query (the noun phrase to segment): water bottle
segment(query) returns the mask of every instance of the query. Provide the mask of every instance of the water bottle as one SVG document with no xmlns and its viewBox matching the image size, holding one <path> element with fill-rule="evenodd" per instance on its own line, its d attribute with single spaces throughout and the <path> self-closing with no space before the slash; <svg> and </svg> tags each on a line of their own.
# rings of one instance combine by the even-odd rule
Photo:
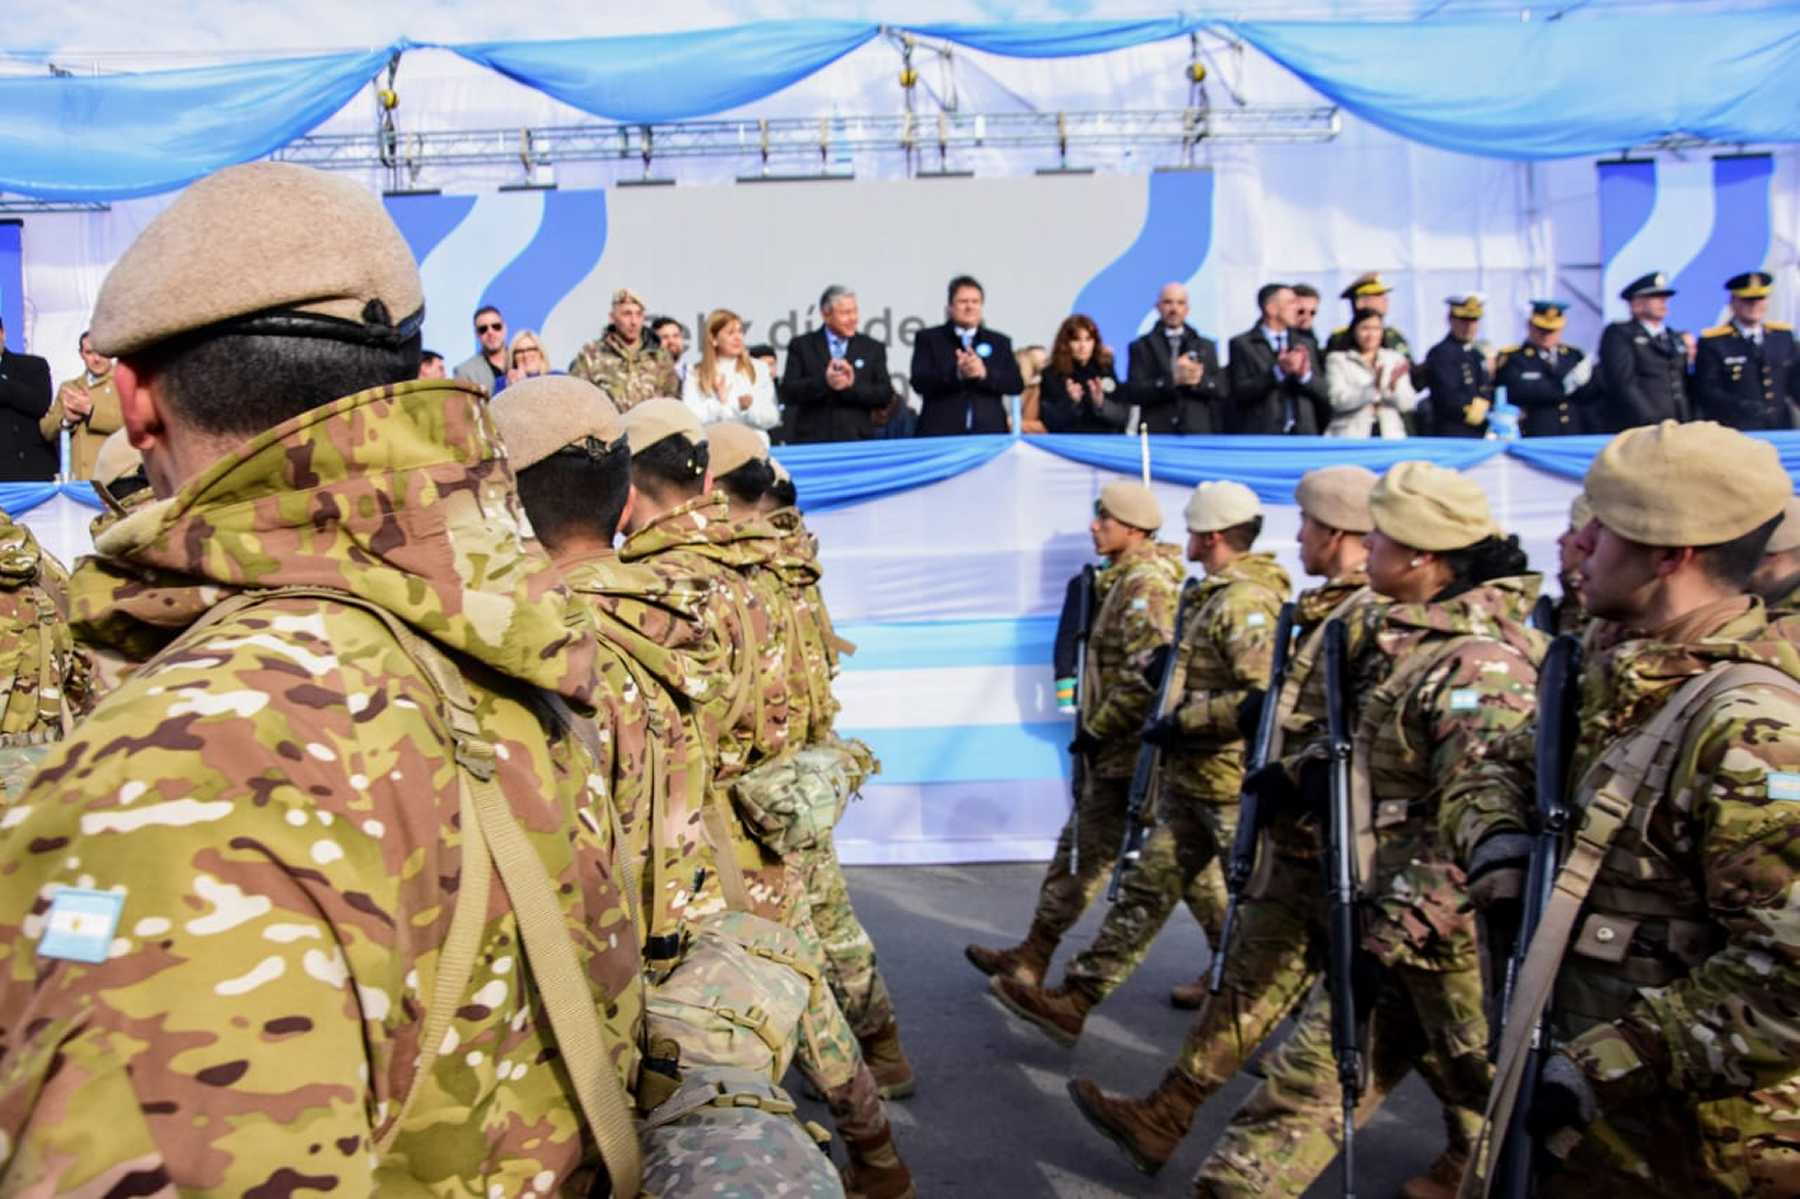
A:
<svg viewBox="0 0 1800 1199">
<path fill-rule="evenodd" d="M 1520 436 L 1520 409 L 1510 403 L 1507 398 L 1507 387 L 1502 386 L 1495 388 L 1495 399 L 1488 415 L 1488 437 L 1504 441 L 1518 440 Z"/>
</svg>

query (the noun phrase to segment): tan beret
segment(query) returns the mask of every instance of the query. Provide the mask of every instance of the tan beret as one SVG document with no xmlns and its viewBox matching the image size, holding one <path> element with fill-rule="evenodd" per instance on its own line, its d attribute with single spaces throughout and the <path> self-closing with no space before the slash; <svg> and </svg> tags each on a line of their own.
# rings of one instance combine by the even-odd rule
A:
<svg viewBox="0 0 1800 1199">
<path fill-rule="evenodd" d="M 1228 481 L 1208 481 L 1197 485 L 1185 508 L 1186 525 L 1190 532 L 1201 533 L 1221 530 L 1243 524 L 1261 515 L 1262 508 L 1254 492 L 1244 484 Z"/>
<path fill-rule="evenodd" d="M 1709 546 L 1736 539 L 1781 513 L 1794 490 L 1774 446 L 1708 420 L 1682 424 L 1666 420 L 1659 425 L 1635 428 L 1613 437 L 1590 464 L 1584 486 L 1595 517 L 1616 534 L 1644 545 L 1664 547 Z"/>
<path fill-rule="evenodd" d="M 1384 535 L 1410 548 L 1437 553 L 1465 548 L 1499 532 L 1492 519 L 1487 497 L 1475 482 L 1459 472 L 1423 461 L 1404 461 L 1391 466 L 1372 490 L 1369 501 L 1374 526 Z"/>
<path fill-rule="evenodd" d="M 1353 533 L 1368 533 L 1373 527 L 1368 496 L 1379 479 L 1374 472 L 1358 465 L 1338 465 L 1312 470 L 1303 476 L 1295 492 L 1295 499 L 1304 515 L 1330 528 Z"/>
<path fill-rule="evenodd" d="M 92 478 L 95 483 L 108 484 L 138 469 L 144 463 L 140 451 L 130 443 L 128 430 L 120 428 L 108 436 L 101 444 L 97 452 Z"/>
<path fill-rule="evenodd" d="M 1776 527 L 1765 549 L 1765 553 L 1783 553 L 1800 549 L 1800 497 L 1789 498 L 1786 506 L 1782 523 Z"/>
<path fill-rule="evenodd" d="M 764 434 L 738 421 L 722 421 L 709 424 L 704 427 L 709 450 L 709 463 L 715 478 L 727 474 L 754 459 L 767 460 L 769 455 L 768 444 Z"/>
<path fill-rule="evenodd" d="M 707 444 L 708 438 L 705 430 L 693 412 L 680 400 L 665 397 L 646 400 L 634 406 L 624 414 L 623 421 L 633 456 L 671 436 L 678 435 L 693 445 Z"/>
<path fill-rule="evenodd" d="M 365 325 L 365 306 L 376 300 L 385 305 L 390 326 L 417 316 L 424 304 L 419 272 L 408 245 L 375 195 L 345 176 L 287 163 L 259 162 L 226 168 L 193 184 L 147 226 L 105 277 L 89 333 L 94 350 L 111 357 L 136 352 L 188 331 L 271 310 L 300 311 Z"/>
<path fill-rule="evenodd" d="M 1119 522 L 1145 531 L 1154 532 L 1161 528 L 1163 521 L 1162 511 L 1154 493 L 1141 483 L 1125 480 L 1115 480 L 1102 487 L 1098 503 L 1100 509 Z"/>
<path fill-rule="evenodd" d="M 1569 521 L 1569 529 L 1577 531 L 1583 529 L 1593 520 L 1593 510 L 1585 491 L 1577 493 L 1570 506 Z"/>
<path fill-rule="evenodd" d="M 566 374 L 530 377 L 507 386 L 488 406 L 515 473 L 539 463 L 562 448 L 590 437 L 609 445 L 624 435 L 624 425 L 609 396 L 590 383 Z"/>
</svg>

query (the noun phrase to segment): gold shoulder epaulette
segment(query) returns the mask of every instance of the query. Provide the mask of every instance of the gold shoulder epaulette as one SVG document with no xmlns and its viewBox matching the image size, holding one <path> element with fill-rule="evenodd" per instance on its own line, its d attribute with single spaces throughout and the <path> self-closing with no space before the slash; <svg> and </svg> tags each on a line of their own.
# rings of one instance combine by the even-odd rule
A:
<svg viewBox="0 0 1800 1199">
<path fill-rule="evenodd" d="M 1331 337 L 1335 337 L 1341 334 L 1348 332 L 1349 326 L 1340 326 L 1332 331 Z"/>
<path fill-rule="evenodd" d="M 1764 327 L 1770 330 L 1791 332 L 1793 328 L 1792 323 L 1781 321 L 1765 321 Z"/>
<path fill-rule="evenodd" d="M 1711 338 L 1732 335 L 1735 331 L 1734 325 L 1726 324 L 1705 329 L 1700 336 L 1704 338 Z"/>
</svg>

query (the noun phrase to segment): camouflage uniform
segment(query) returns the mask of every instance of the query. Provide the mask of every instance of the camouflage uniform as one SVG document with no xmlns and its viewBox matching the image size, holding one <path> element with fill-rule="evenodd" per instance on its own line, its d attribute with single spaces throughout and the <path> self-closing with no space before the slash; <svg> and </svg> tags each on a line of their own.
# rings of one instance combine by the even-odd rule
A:
<svg viewBox="0 0 1800 1199">
<path fill-rule="evenodd" d="M 1779 620 L 1800 614 L 1800 581 L 1796 581 L 1787 592 L 1765 603 L 1770 621 Z"/>
<path fill-rule="evenodd" d="M 646 330 L 636 344 L 628 344 L 615 326 L 609 325 L 602 336 L 585 344 L 570 364 L 568 374 L 592 383 L 606 393 L 621 414 L 647 399 L 681 396 L 681 385 L 672 358 Z"/>
<path fill-rule="evenodd" d="M 1069 965 L 1066 983 L 1097 1002 L 1118 988 L 1139 964 L 1177 902 L 1184 900 L 1207 934 L 1209 945 L 1217 947 L 1227 899 L 1219 860 L 1233 840 L 1246 750 L 1237 726 L 1237 712 L 1250 689 L 1267 689 L 1271 671 L 1274 631 L 1290 586 L 1289 577 L 1270 554 L 1246 554 L 1203 580 L 1175 662 L 1183 687 L 1176 715 L 1185 739 L 1163 757 L 1155 827 L 1146 839 L 1139 863 L 1124 876 L 1119 900 L 1110 908 L 1094 943 Z"/>
<path fill-rule="evenodd" d="M 347 1194 L 586 1193 L 597 1160 L 557 1056 L 506 892 L 495 884 L 466 995 L 391 1151 L 374 1150 L 411 1081 L 459 880 L 461 783 L 439 694 L 382 621 L 364 608 L 303 595 L 266 600 L 215 622 L 108 695 L 49 759 L 4 825 L 0 1005 L 0 1126 L 13 1153 L 0 1189 L 36 1183 L 55 1193 L 284 1193 L 301 1188 Z M 463 663 L 477 721 L 496 751 L 496 782 L 549 874 L 624 1080 L 636 1069 L 639 955 L 628 908 L 612 877 L 608 797 L 591 783 L 608 772 L 552 715 L 546 694 L 585 709 L 596 697 L 593 638 L 579 607 L 526 536 L 509 469 L 478 391 L 438 380 L 372 390 L 323 406 L 251 439 L 165 500 L 112 527 L 73 579 L 74 618 L 83 636 L 141 660 L 159 651 L 230 593 L 294 585 L 338 590 L 386 611 Z M 107 960 L 94 966 L 37 953 L 48 896 L 70 885 L 125 895 Z"/>
<path fill-rule="evenodd" d="M 70 428 L 70 447 L 69 478 L 81 480 L 92 479 L 100 446 L 107 436 L 123 426 L 121 406 L 113 371 L 109 369 L 104 376 L 91 382 L 85 373 L 60 384 L 51 405 L 39 422 L 39 431 L 44 441 L 58 445 L 67 406 L 67 397 L 74 393 L 84 394 L 92 405 L 90 414 Z"/>
<path fill-rule="evenodd" d="M 1555 631 L 1558 635 L 1569 634 L 1580 636 L 1592 621 L 1579 598 L 1576 586 L 1576 576 L 1571 573 L 1559 575 L 1561 593 L 1555 607 Z"/>
<path fill-rule="evenodd" d="M 1558 974 L 1551 1008 L 1559 1044 L 1586 1076 L 1598 1099 L 1599 1116 L 1563 1167 L 1549 1177 L 1551 1194 L 1626 1193 L 1651 1196 L 1772 1196 L 1800 1194 L 1800 1033 L 1795 1019 L 1800 983 L 1800 889 L 1795 886 L 1800 827 L 1800 769 L 1800 696 L 1759 686 L 1714 697 L 1689 725 L 1664 792 L 1639 795 L 1636 816 L 1616 838 L 1590 892 Z M 1581 680 L 1580 731 L 1570 775 L 1577 819 L 1606 780 L 1588 773 L 1610 747 L 1644 728 L 1683 683 L 1718 663 L 1759 662 L 1800 680 L 1800 651 L 1772 632 L 1760 601 L 1742 598 L 1707 608 L 1646 639 L 1626 640 L 1586 661 Z M 1534 802 L 1534 726 L 1526 725 L 1448 790 L 1442 814 L 1444 833 L 1463 859 L 1491 834 L 1527 831 Z M 1595 928 L 1610 924 L 1613 936 L 1595 937 Z"/>
<path fill-rule="evenodd" d="M 94 689 L 90 656 L 75 645 L 67 620 L 67 575 L 53 556 L 42 550 L 29 529 L 0 515 L 0 798 L 10 800 L 18 795 L 49 744 L 64 735 L 65 724 L 92 707 Z"/>
<path fill-rule="evenodd" d="M 1412 1067 L 1420 1070 L 1444 1106 L 1450 1142 L 1447 1160 L 1467 1160 L 1491 1078 L 1474 921 L 1467 908 L 1462 875 L 1437 837 L 1437 789 L 1451 772 L 1481 758 L 1499 736 L 1524 723 L 1535 705 L 1536 664 L 1545 640 L 1524 624 L 1540 582 L 1538 575 L 1493 581 L 1442 602 L 1362 607 L 1350 679 L 1358 728 L 1374 728 L 1368 765 L 1376 814 L 1376 853 L 1373 879 L 1365 879 L 1361 947 L 1384 967 L 1369 1041 L 1370 1081 L 1357 1119 L 1366 1119 Z M 1211 1196 L 1301 1195 L 1339 1151 L 1341 1095 L 1330 1047 L 1330 1005 L 1325 988 L 1316 988 L 1292 1037 L 1271 1060 L 1266 1079 L 1240 1109 L 1194 1180 L 1196 1194 Z M 1386 685 L 1413 654 L 1431 654 L 1431 664 L 1396 688 Z"/>
<path fill-rule="evenodd" d="M 1140 742 L 1138 736 L 1154 696 L 1143 675 L 1155 650 L 1171 641 L 1176 600 L 1185 572 L 1179 548 L 1146 540 L 1097 573 L 1096 610 L 1088 647 L 1088 676 L 1082 683 L 1080 724 L 1103 744 L 1087 757 L 1075 812 L 1062 830 L 1041 887 L 1032 930 L 1053 945 L 1076 923 L 1106 881 L 1121 845 L 1127 794 Z M 1078 849 L 1077 871 L 1069 870 L 1070 848 Z"/>
<path fill-rule="evenodd" d="M 835 633 L 819 584 L 822 571 L 819 565 L 817 538 L 804 526 L 802 514 L 793 507 L 770 512 L 765 519 L 780 532 L 790 593 L 801 615 L 802 643 L 808 674 L 820 692 L 816 697 L 812 725 L 820 735 L 828 732 L 835 720 L 839 707 L 830 690 L 830 683 L 838 674 L 841 642 Z"/>
</svg>

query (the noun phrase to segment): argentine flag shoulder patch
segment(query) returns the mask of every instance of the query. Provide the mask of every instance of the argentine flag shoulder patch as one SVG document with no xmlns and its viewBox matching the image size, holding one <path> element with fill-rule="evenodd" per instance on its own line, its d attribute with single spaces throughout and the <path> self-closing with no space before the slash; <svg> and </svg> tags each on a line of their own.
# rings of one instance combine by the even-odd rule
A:
<svg viewBox="0 0 1800 1199">
<path fill-rule="evenodd" d="M 1767 793 L 1771 800 L 1800 801 L 1800 773 L 1788 772 L 1771 772 L 1766 775 Z"/>
<path fill-rule="evenodd" d="M 65 887 L 55 893 L 45 918 L 45 929 L 37 949 L 37 956 L 91 963 L 106 962 L 121 916 L 126 896 L 123 891 L 102 891 L 83 888 Z"/>
<path fill-rule="evenodd" d="M 1267 622 L 1267 618 L 1265 614 L 1261 612 L 1251 612 L 1246 618 L 1246 627 L 1253 628 L 1263 627 Z"/>
<path fill-rule="evenodd" d="M 1473 711 L 1479 707 L 1479 693 L 1472 689 L 1456 689 L 1451 692 L 1450 699 L 1450 710 L 1454 712 Z"/>
</svg>

